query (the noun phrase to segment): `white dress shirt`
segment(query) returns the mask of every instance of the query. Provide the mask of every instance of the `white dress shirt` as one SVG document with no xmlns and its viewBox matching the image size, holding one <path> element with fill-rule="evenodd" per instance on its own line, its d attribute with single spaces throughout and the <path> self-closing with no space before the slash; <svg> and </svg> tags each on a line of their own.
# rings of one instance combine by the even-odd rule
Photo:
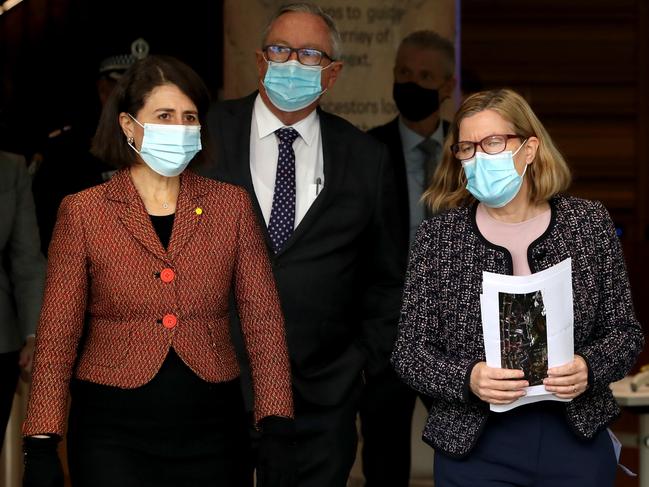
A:
<svg viewBox="0 0 649 487">
<path fill-rule="evenodd" d="M 250 167 L 253 186 L 267 226 L 269 224 L 278 160 L 278 140 L 275 131 L 286 126 L 273 114 L 258 94 L 255 101 L 251 125 L 250 150 Z M 316 109 L 305 118 L 291 126 L 299 135 L 293 143 L 296 165 L 295 169 L 296 185 L 295 229 L 298 225 L 324 186 L 323 157 L 319 117 Z"/>
</svg>

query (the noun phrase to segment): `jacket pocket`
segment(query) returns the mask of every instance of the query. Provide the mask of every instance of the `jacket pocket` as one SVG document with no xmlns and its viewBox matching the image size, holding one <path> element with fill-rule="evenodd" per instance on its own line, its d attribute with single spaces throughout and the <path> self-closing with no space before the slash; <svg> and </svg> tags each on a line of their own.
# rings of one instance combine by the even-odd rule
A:
<svg viewBox="0 0 649 487">
<path fill-rule="evenodd" d="M 113 368 L 119 366 L 126 358 L 130 349 L 131 343 L 131 334 L 132 326 L 129 324 L 105 320 L 93 320 L 88 325 L 87 334 L 84 341 L 83 350 L 81 356 L 81 360 L 93 365 Z"/>
<path fill-rule="evenodd" d="M 210 343 L 210 347 L 214 352 L 221 366 L 232 366 L 232 364 L 237 363 L 237 356 L 235 347 L 242 356 L 246 356 L 248 352 L 245 347 L 243 337 L 236 338 L 230 336 L 228 316 L 224 317 L 218 318 L 214 323 L 208 326 L 208 330 Z"/>
</svg>

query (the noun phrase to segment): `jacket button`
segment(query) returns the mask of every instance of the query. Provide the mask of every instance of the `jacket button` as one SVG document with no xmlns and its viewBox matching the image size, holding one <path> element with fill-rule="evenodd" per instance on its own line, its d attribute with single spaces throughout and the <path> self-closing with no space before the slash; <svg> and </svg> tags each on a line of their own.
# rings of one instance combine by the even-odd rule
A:
<svg viewBox="0 0 649 487">
<path fill-rule="evenodd" d="M 174 328 L 177 324 L 177 318 L 175 315 L 171 314 L 167 314 L 162 318 L 162 323 L 165 328 L 170 329 Z"/>
<path fill-rule="evenodd" d="M 168 283 L 172 282 L 175 278 L 175 274 L 173 270 L 169 268 L 164 268 L 160 273 L 160 278 L 163 282 Z"/>
</svg>

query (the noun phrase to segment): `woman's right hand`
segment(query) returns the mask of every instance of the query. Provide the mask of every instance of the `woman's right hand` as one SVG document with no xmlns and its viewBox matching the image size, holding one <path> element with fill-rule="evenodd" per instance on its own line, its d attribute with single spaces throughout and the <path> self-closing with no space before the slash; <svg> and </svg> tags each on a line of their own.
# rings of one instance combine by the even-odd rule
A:
<svg viewBox="0 0 649 487">
<path fill-rule="evenodd" d="M 492 404 L 508 404 L 525 395 L 524 388 L 529 386 L 528 381 L 524 379 L 524 374 L 522 370 L 512 369 L 494 368 L 487 366 L 486 362 L 479 362 L 473 367 L 470 377 L 470 386 L 471 390 L 477 397 L 486 402 Z"/>
<path fill-rule="evenodd" d="M 64 483 L 64 478 L 62 466 L 58 454 L 57 447 L 60 440 L 59 436 L 37 437 L 29 436 L 24 438 L 23 442 L 24 460 L 24 466 L 23 487 L 63 487 Z"/>
</svg>

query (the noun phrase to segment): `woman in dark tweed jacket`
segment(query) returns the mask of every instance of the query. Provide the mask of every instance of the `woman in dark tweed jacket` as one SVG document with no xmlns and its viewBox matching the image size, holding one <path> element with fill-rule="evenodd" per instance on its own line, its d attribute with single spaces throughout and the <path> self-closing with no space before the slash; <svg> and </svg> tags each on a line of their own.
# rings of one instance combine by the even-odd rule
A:
<svg viewBox="0 0 649 487">
<path fill-rule="evenodd" d="M 443 160 L 424 199 L 436 215 L 421 224 L 412 248 L 404 294 L 398 337 L 391 361 L 406 384 L 435 399 L 422 437 L 436 450 L 435 477 L 437 487 L 518 485 L 588 487 L 614 485 L 616 459 L 606 427 L 620 413 L 608 385 L 629 373 L 644 343 L 643 333 L 634 313 L 623 254 L 611 219 L 603 204 L 563 195 L 571 182 L 568 167 L 549 136 L 524 99 L 509 89 L 472 94 L 461 106 L 452 125 Z M 575 359 L 570 363 L 549 369 L 543 382 L 547 390 L 570 402 L 545 401 L 518 407 L 505 413 L 489 413 L 489 404 L 508 404 L 523 396 L 528 385 L 522 370 L 493 368 L 486 366 L 479 301 L 483 271 L 523 275 L 541 271 L 568 258 L 572 259 Z"/>
</svg>

